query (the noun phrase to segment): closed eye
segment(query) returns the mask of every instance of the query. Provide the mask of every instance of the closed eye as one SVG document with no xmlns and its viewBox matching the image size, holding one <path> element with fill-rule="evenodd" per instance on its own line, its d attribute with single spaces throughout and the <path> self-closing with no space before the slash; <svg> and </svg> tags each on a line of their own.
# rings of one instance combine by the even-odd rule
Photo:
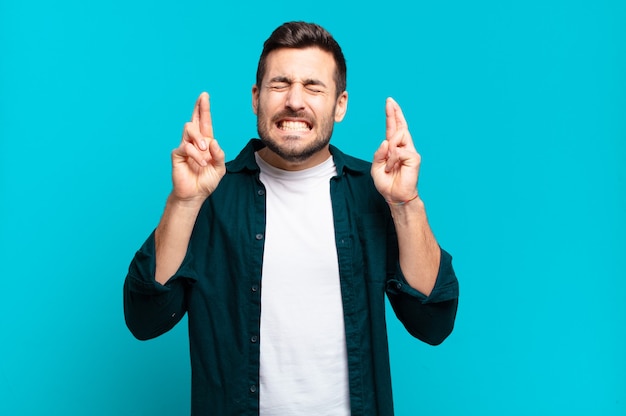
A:
<svg viewBox="0 0 626 416">
<path fill-rule="evenodd" d="M 322 93 L 326 92 L 326 86 L 322 81 L 314 79 L 308 79 L 303 82 L 304 87 L 309 91 L 317 94 L 318 93 Z"/>
<path fill-rule="evenodd" d="M 322 93 L 324 92 L 323 88 L 318 85 L 306 85 L 305 88 L 309 91 L 313 93 Z"/>
<path fill-rule="evenodd" d="M 289 88 L 290 84 L 286 82 L 273 82 L 269 84 L 269 88 L 272 90 L 279 91 L 285 90 L 285 89 Z"/>
</svg>

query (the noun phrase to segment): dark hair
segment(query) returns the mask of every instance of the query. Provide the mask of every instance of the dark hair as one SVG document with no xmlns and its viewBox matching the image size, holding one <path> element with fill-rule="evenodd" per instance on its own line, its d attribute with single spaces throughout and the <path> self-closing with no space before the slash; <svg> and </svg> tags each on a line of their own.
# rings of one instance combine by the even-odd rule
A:
<svg viewBox="0 0 626 416">
<path fill-rule="evenodd" d="M 298 21 L 284 23 L 274 30 L 270 36 L 265 42 L 258 64 L 256 78 L 256 84 L 259 88 L 266 71 L 266 59 L 270 52 L 278 49 L 287 48 L 303 49 L 309 47 L 317 47 L 333 55 L 336 65 L 336 69 L 334 77 L 337 90 L 336 92 L 337 98 L 346 88 L 347 67 L 343 53 L 339 45 L 328 31 L 316 24 Z"/>
</svg>

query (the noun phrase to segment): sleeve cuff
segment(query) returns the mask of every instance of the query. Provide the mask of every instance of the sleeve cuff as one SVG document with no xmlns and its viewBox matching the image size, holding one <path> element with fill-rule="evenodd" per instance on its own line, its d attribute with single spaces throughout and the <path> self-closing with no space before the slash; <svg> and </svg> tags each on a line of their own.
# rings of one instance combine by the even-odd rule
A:
<svg viewBox="0 0 626 416">
<path fill-rule="evenodd" d="M 459 290 L 458 281 L 452 266 L 452 256 L 441 248 L 441 257 L 439 269 L 434 288 L 429 296 L 426 295 L 410 286 L 402 272 L 398 264 L 396 275 L 387 282 L 387 292 L 393 295 L 397 295 L 404 294 L 415 298 L 419 300 L 423 303 L 434 303 L 446 301 L 458 298 L 459 294 Z"/>
<path fill-rule="evenodd" d="M 193 282 L 197 280 L 196 274 L 191 266 L 192 260 L 189 249 L 180 269 L 163 285 L 155 281 L 156 261 L 154 235 L 154 231 L 136 253 L 129 267 L 127 279 L 128 288 L 132 292 L 147 295 L 157 295 L 166 293 L 170 291 L 170 286 L 178 280 L 182 278 L 187 279 Z"/>
</svg>

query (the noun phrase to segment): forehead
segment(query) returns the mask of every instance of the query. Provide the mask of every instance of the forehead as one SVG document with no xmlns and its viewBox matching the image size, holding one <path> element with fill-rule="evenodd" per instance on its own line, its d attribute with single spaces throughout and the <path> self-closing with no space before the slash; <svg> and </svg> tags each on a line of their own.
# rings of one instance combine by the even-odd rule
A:
<svg viewBox="0 0 626 416">
<path fill-rule="evenodd" d="M 333 81 L 336 67 L 333 55 L 329 52 L 323 50 L 316 47 L 310 47 L 301 49 L 289 48 L 283 48 L 272 51 L 266 58 L 266 65 L 265 80 L 280 76 L 287 77 L 294 80 L 313 79 L 319 80 L 326 83 Z"/>
</svg>

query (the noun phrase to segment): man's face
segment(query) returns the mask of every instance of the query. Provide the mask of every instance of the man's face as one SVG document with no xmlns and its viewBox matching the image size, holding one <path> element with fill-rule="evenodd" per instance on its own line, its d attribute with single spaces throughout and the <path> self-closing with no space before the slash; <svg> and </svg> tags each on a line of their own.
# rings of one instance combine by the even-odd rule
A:
<svg viewBox="0 0 626 416">
<path fill-rule="evenodd" d="M 347 106 L 347 95 L 345 91 L 337 98 L 334 77 L 336 65 L 332 54 L 315 47 L 301 49 L 279 49 L 271 52 L 267 57 L 265 74 L 261 84 L 253 87 L 253 106 L 257 119 L 258 134 L 266 146 L 260 154 L 268 162 L 277 167 L 290 170 L 297 170 L 312 167 L 326 160 L 330 155 L 328 147 L 334 123 L 343 120 Z"/>
</svg>

